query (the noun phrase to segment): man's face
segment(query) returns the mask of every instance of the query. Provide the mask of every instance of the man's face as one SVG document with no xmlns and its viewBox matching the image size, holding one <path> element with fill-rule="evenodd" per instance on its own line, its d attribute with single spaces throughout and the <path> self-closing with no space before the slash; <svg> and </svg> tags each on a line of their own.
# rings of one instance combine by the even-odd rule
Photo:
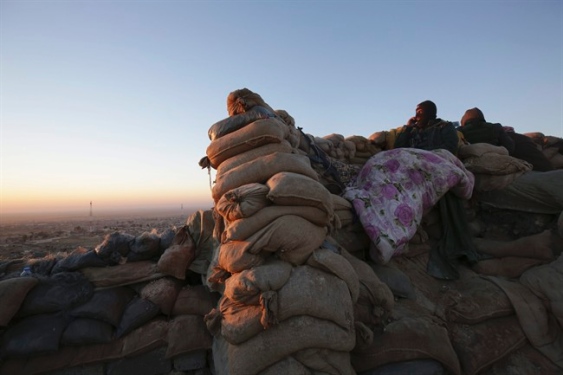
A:
<svg viewBox="0 0 563 375">
<path fill-rule="evenodd" d="M 415 114 L 416 122 L 419 123 L 425 123 L 429 121 L 431 119 L 430 118 L 425 108 L 418 106 L 417 105 Z"/>
</svg>

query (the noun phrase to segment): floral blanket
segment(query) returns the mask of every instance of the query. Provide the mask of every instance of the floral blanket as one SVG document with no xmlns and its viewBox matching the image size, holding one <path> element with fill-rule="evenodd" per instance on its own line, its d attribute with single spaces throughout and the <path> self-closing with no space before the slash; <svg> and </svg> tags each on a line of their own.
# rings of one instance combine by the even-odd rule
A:
<svg viewBox="0 0 563 375">
<path fill-rule="evenodd" d="M 405 251 L 409 240 L 414 236 L 423 216 L 437 203 L 440 198 L 450 190 L 460 198 L 467 199 L 471 197 L 474 185 L 474 175 L 464 167 L 463 163 L 449 151 L 440 149 L 431 151 L 408 148 L 398 148 L 378 153 L 370 158 L 360 171 L 356 178 L 344 192 L 343 197 L 351 201 L 366 232 L 379 252 L 372 255 L 373 260 L 385 264 L 394 256 L 400 255 Z"/>
</svg>

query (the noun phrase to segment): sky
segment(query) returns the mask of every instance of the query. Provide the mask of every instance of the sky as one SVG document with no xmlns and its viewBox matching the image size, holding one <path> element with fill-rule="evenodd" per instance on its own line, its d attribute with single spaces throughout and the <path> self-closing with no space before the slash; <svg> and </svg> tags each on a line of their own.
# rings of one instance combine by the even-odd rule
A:
<svg viewBox="0 0 563 375">
<path fill-rule="evenodd" d="M 450 0 L 296 1 L 254 0 L 212 1 L 71 0 L 0 1 L 0 214 L 68 211 L 89 211 L 91 201 L 95 211 L 127 209 L 199 207 L 212 208 L 211 183 L 215 175 L 197 165 L 209 145 L 208 128 L 227 117 L 226 98 L 231 91 L 246 87 L 260 95 L 273 109 L 285 109 L 305 133 L 320 137 L 332 134 L 369 136 L 405 124 L 422 100 L 435 101 L 440 119 L 459 121 L 467 108 L 480 107 L 488 121 L 514 127 L 518 133 L 537 132 L 563 138 L 563 1 L 521 0 L 460 1 Z"/>
</svg>

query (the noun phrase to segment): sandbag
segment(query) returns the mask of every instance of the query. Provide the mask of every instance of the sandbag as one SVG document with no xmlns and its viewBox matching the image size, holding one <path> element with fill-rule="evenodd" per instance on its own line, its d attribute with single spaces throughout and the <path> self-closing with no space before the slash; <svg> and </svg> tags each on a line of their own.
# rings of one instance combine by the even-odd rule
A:
<svg viewBox="0 0 563 375">
<path fill-rule="evenodd" d="M 250 183 L 235 188 L 225 193 L 219 200 L 215 206 L 216 211 L 224 218 L 228 221 L 232 221 L 250 217 L 272 203 L 266 198 L 269 189 L 266 185 L 257 183 Z"/>
<path fill-rule="evenodd" d="M 208 133 L 209 139 L 212 141 L 225 135 L 240 129 L 249 124 L 260 119 L 264 119 L 276 116 L 269 108 L 261 106 L 255 106 L 244 113 L 231 116 L 217 122 L 209 128 Z"/>
<path fill-rule="evenodd" d="M 160 307 L 161 312 L 165 315 L 170 315 L 181 287 L 181 285 L 179 281 L 173 278 L 168 277 L 164 277 L 153 281 L 144 286 L 140 293 L 141 297 L 149 300 Z"/>
<path fill-rule="evenodd" d="M 263 308 L 261 305 L 247 305 L 234 302 L 224 296 L 220 302 L 219 309 L 221 317 L 221 327 L 220 334 L 225 340 L 231 344 L 238 345 L 243 343 L 262 332 L 267 328 L 262 324 Z"/>
<path fill-rule="evenodd" d="M 270 258 L 265 264 L 247 269 L 232 275 L 225 282 L 224 296 L 236 303 L 259 305 L 260 301 L 260 293 L 270 291 L 277 291 L 286 283 L 290 276 L 293 267 L 289 263 L 275 259 Z"/>
<path fill-rule="evenodd" d="M 99 257 L 105 260 L 107 259 L 113 261 L 116 265 L 121 257 L 125 257 L 129 252 L 131 243 L 135 240 L 135 236 L 130 234 L 117 232 L 114 232 L 105 236 L 103 242 L 95 247 L 95 250 Z"/>
<path fill-rule="evenodd" d="M 218 267 L 230 273 L 236 273 L 263 264 L 268 256 L 272 256 L 269 254 L 264 254 L 260 253 L 256 254 L 249 252 L 249 248 L 254 244 L 248 241 L 230 241 L 221 245 L 218 252 L 218 257 L 217 261 Z"/>
<path fill-rule="evenodd" d="M 160 256 L 160 237 L 153 231 L 151 232 L 145 232 L 135 237 L 135 239 L 130 245 L 130 251 L 127 255 L 127 261 L 130 262 L 146 260 Z"/>
<path fill-rule="evenodd" d="M 333 323 L 308 316 L 298 316 L 286 320 L 253 337 L 240 345 L 229 344 L 227 349 L 229 374 L 234 375 L 251 375 L 256 374 L 291 354 L 299 350 L 310 348 L 323 348 L 338 351 L 351 351 L 355 344 L 355 332 L 345 330 Z"/>
<path fill-rule="evenodd" d="M 176 317 L 170 321 L 167 338 L 168 346 L 166 351 L 165 358 L 172 358 L 182 354 L 197 350 L 204 349 L 206 350 L 211 349 L 213 339 L 210 333 L 208 332 L 202 316 L 198 315 L 183 315 Z"/>
<path fill-rule="evenodd" d="M 217 169 L 223 161 L 249 150 L 270 143 L 280 143 L 288 136 L 289 130 L 287 126 L 279 120 L 274 118 L 268 118 L 255 121 L 238 130 L 230 133 L 220 138 L 217 138 L 210 143 L 206 150 L 206 154 L 210 161 L 212 167 Z"/>
<path fill-rule="evenodd" d="M 230 170 L 243 164 L 277 152 L 284 153 L 296 153 L 289 142 L 285 139 L 278 143 L 271 143 L 256 147 L 233 156 L 225 160 L 216 168 L 217 172 L 216 175 L 222 175 Z"/>
<path fill-rule="evenodd" d="M 392 318 L 381 334 L 374 335 L 373 342 L 369 345 L 355 348 L 351 353 L 351 364 L 358 373 L 378 368 L 386 364 L 418 359 L 433 359 L 439 361 L 452 374 L 460 375 L 461 371 L 459 361 L 448 336 L 448 331 L 431 317 L 430 313 L 417 303 L 413 301 L 399 299 L 392 313 Z"/>
<path fill-rule="evenodd" d="M 43 314 L 55 312 L 67 309 L 85 302 L 91 298 L 94 292 L 94 286 L 83 276 L 78 272 L 65 272 L 58 273 L 49 278 L 40 279 L 38 284 L 28 292 L 17 314 L 18 317 L 22 317 L 39 314 Z"/>
<path fill-rule="evenodd" d="M 520 173 L 524 173 L 532 170 L 532 165 L 525 161 L 507 155 L 491 154 L 484 154 L 478 157 L 470 157 L 463 160 L 465 167 L 473 173 L 479 173 L 497 175 L 502 175 Z"/>
<path fill-rule="evenodd" d="M 124 287 L 118 287 L 96 291 L 89 301 L 76 307 L 70 311 L 70 316 L 81 318 L 90 318 L 105 322 L 115 327 L 118 326 L 123 313 L 127 305 L 134 298 L 134 293 L 130 288 Z"/>
<path fill-rule="evenodd" d="M 61 345 L 81 345 L 102 344 L 110 342 L 113 338 L 114 328 L 111 324 L 99 320 L 87 318 L 78 318 L 69 323 L 62 335 L 61 340 Z"/>
<path fill-rule="evenodd" d="M 563 210 L 563 169 L 544 172 L 530 171 L 518 177 L 509 185 L 502 189 L 498 190 L 484 192 L 480 192 L 475 196 L 479 201 L 496 208 L 507 209 L 518 211 L 551 214 L 560 214 Z"/>
<path fill-rule="evenodd" d="M 158 272 L 169 275 L 181 280 L 185 280 L 187 270 L 196 257 L 196 245 L 188 230 L 188 226 L 187 225 L 177 231 L 177 232 L 171 246 L 166 249 L 157 262 L 157 268 Z"/>
<path fill-rule="evenodd" d="M 6 327 L 15 314 L 16 314 L 29 291 L 38 283 L 38 279 L 33 277 L 18 277 L 16 278 L 8 279 L 0 281 L 0 301 L 2 301 L 2 307 L 0 310 L 0 327 Z"/>
<path fill-rule="evenodd" d="M 61 336 L 68 323 L 68 318 L 61 312 L 47 314 L 39 314 L 25 318 L 10 326 L 3 335 L 1 351 L 3 357 L 9 357 L 32 356 L 54 352 L 58 350 Z"/>
<path fill-rule="evenodd" d="M 475 375 L 512 352 L 523 346 L 526 342 L 526 338 L 515 315 L 506 317 L 490 319 L 470 326 L 455 324 L 449 325 L 448 329 L 453 347 L 456 352 L 460 362 L 463 372 L 468 375 Z"/>
<path fill-rule="evenodd" d="M 116 338 L 119 338 L 125 335 L 149 321 L 160 313 L 160 307 L 154 303 L 147 299 L 135 297 L 126 307 L 120 320 L 120 322 L 116 330 Z"/>
<path fill-rule="evenodd" d="M 266 183 L 270 190 L 266 196 L 276 205 L 299 206 L 311 206 L 321 209 L 327 213 L 331 219 L 334 212 L 333 202 L 330 191 L 325 188 L 321 183 L 316 180 L 300 174 L 289 172 L 279 172 L 271 177 Z"/>
<path fill-rule="evenodd" d="M 106 261 L 99 257 L 96 251 L 87 249 L 82 247 L 78 247 L 67 256 L 58 260 L 51 270 L 51 274 L 76 271 L 86 267 L 101 267 L 109 265 L 110 262 Z"/>
<path fill-rule="evenodd" d="M 192 271 L 204 275 L 207 271 L 212 260 L 215 246 L 218 245 L 218 240 L 216 241 L 213 236 L 213 231 L 215 227 L 215 222 L 213 216 L 213 210 L 199 210 L 195 212 L 187 219 L 186 223 L 189 232 L 196 244 L 196 257 L 189 268 Z"/>
<path fill-rule="evenodd" d="M 204 285 L 186 285 L 179 292 L 172 310 L 171 315 L 175 316 L 180 315 L 199 315 L 204 316 L 210 312 L 217 303 L 218 299 L 218 293 L 212 292 Z"/>
<path fill-rule="evenodd" d="M 222 242 L 226 242 L 232 240 L 245 240 L 271 223 L 281 217 L 288 215 L 298 216 L 319 227 L 325 227 L 329 225 L 330 221 L 328 214 L 321 209 L 309 206 L 269 206 L 262 209 L 250 217 L 229 222 L 222 234 Z"/>
<path fill-rule="evenodd" d="M 149 261 L 138 261 L 140 262 L 125 263 L 118 266 L 102 267 L 90 267 L 79 270 L 95 287 L 108 287 L 126 285 L 161 277 L 162 275 L 158 273 L 156 263 Z"/>
<path fill-rule="evenodd" d="M 353 303 L 356 303 L 360 292 L 360 282 L 357 274 L 353 266 L 341 255 L 323 246 L 315 250 L 309 258 L 307 262 L 309 266 L 315 267 L 324 271 L 329 272 L 335 275 L 345 282 L 350 293 Z"/>
<path fill-rule="evenodd" d="M 277 257 L 294 265 L 299 265 L 304 263 L 313 251 L 321 245 L 326 236 L 326 229 L 315 225 L 304 219 L 298 216 L 290 215 L 286 215 L 278 218 L 245 240 L 251 244 L 248 248 L 248 252 L 255 254 L 262 252 L 276 253 Z"/>
<path fill-rule="evenodd" d="M 223 174 L 216 176 L 216 182 L 212 189 L 212 196 L 215 202 L 219 200 L 223 194 L 232 189 L 250 183 L 264 183 L 271 177 L 277 173 L 284 171 L 302 174 L 318 181 L 318 176 L 312 168 L 308 157 L 303 155 L 295 154 L 290 154 L 277 152 L 266 156 L 262 158 L 250 161 L 230 170 Z"/>
<path fill-rule="evenodd" d="M 353 330 L 353 305 L 350 293 L 345 282 L 330 273 L 305 265 L 293 268 L 289 279 L 277 293 L 277 311 L 273 312 L 276 316 L 275 320 L 282 321 L 294 316 L 307 315 L 330 321 L 348 330 Z"/>
</svg>

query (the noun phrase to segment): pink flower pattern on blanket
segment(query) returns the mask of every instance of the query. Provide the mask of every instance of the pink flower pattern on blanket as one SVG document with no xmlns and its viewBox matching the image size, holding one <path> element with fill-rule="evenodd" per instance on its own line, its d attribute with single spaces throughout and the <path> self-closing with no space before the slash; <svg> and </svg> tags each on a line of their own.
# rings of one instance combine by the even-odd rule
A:
<svg viewBox="0 0 563 375">
<path fill-rule="evenodd" d="M 360 171 L 354 183 L 345 190 L 343 197 L 351 201 L 367 234 L 375 245 L 378 252 L 376 261 L 385 264 L 393 257 L 404 253 L 409 240 L 413 237 L 423 217 L 438 201 L 441 197 L 449 191 L 464 199 L 470 199 L 474 185 L 474 175 L 466 169 L 462 162 L 450 152 L 442 149 L 430 151 L 406 148 L 399 148 L 381 152 L 370 158 Z"/>
</svg>

